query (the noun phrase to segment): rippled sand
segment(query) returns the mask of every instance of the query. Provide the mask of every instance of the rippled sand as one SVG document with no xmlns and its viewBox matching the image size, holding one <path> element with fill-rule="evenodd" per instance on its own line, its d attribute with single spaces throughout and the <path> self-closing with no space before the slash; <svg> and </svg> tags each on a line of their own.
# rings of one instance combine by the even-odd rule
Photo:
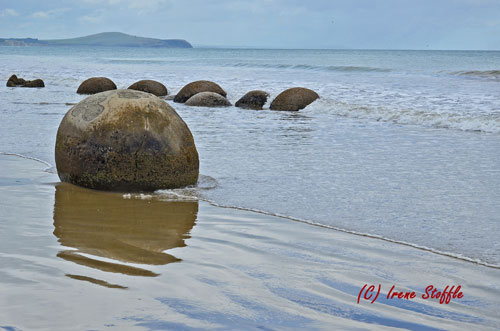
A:
<svg viewBox="0 0 500 331">
<path fill-rule="evenodd" d="M 176 201 L 160 195 L 147 196 L 97 192 L 59 183 L 56 175 L 46 172 L 42 163 L 13 156 L 0 155 L 0 328 L 60 330 L 109 329 L 123 330 L 200 329 L 329 329 L 337 327 L 353 329 L 372 329 L 390 327 L 410 329 L 497 329 L 500 325 L 498 310 L 500 303 L 500 270 L 486 267 L 400 245 L 296 222 L 287 219 L 238 210 L 216 207 L 201 201 Z M 461 285 L 464 298 L 452 300 L 448 306 L 419 298 L 429 284 L 443 289 L 446 285 Z M 365 284 L 381 285 L 382 292 L 374 305 L 363 300 L 357 305 L 358 293 Z M 417 291 L 417 298 L 409 301 L 384 298 L 392 284 L 400 291 Z"/>
</svg>

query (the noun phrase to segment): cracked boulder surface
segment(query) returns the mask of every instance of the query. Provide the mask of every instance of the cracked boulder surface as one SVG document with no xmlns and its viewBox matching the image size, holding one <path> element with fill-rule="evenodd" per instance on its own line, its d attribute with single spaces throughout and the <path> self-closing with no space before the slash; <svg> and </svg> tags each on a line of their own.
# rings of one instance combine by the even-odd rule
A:
<svg viewBox="0 0 500 331">
<path fill-rule="evenodd" d="M 57 171 L 61 181 L 93 189 L 117 191 L 149 191 L 182 187 L 196 184 L 199 173 L 199 162 L 198 155 L 192 134 L 186 124 L 173 108 L 157 97 L 148 93 L 131 90 L 115 90 L 95 94 L 83 100 L 68 111 L 61 123 L 57 133 L 55 153 Z"/>
</svg>

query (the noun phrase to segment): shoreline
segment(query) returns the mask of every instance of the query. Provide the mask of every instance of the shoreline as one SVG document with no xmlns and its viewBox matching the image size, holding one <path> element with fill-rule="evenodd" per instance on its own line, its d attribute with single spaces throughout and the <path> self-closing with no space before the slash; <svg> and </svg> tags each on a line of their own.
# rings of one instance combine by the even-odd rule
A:
<svg viewBox="0 0 500 331">
<path fill-rule="evenodd" d="M 269 212 L 257 209 L 243 207 L 223 205 L 211 200 L 202 198 L 197 198 L 201 201 L 205 201 L 215 207 L 232 209 L 257 213 L 269 216 L 283 218 L 291 221 L 328 229 L 339 232 L 372 239 L 380 240 L 395 244 L 409 247 L 431 253 L 459 260 L 465 262 L 483 266 L 494 269 L 500 269 L 500 265 L 490 263 L 458 254 L 442 251 L 428 247 L 408 242 L 393 239 L 374 234 L 359 232 L 347 229 L 326 225 L 310 220 L 298 218 L 292 216 Z"/>
<path fill-rule="evenodd" d="M 83 189 L 67 184 L 58 184 L 57 175 L 45 171 L 38 161 L 0 154 L 1 179 L 0 202 L 3 213 L 1 240 L 4 246 L 0 258 L 2 264 L 0 288 L 4 294 L 0 298 L 0 315 L 3 325 L 19 328 L 64 329 L 99 328 L 109 325 L 109 329 L 209 328 L 228 329 L 243 326 L 249 328 L 312 328 L 325 329 L 332 326 L 368 328 L 444 329 L 457 328 L 493 329 L 500 324 L 496 309 L 500 303 L 499 270 L 380 240 L 327 229 L 256 212 L 216 207 L 205 201 L 161 201 L 161 195 L 145 199 Z M 461 285 L 464 299 L 452 299 L 450 305 L 419 299 L 429 284 L 442 289 L 447 285 Z M 365 284 L 381 285 L 381 297 L 373 304 L 364 300 L 357 305 L 358 295 Z M 393 284 L 397 291 L 416 291 L 416 300 L 383 299 Z"/>
<path fill-rule="evenodd" d="M 198 196 L 194 197 L 187 196 L 187 198 L 193 198 L 197 200 L 206 202 L 215 207 L 232 209 L 257 213 L 273 217 L 277 217 L 317 227 L 325 228 L 331 230 L 363 237 L 379 240 L 409 247 L 439 255 L 482 266 L 495 269 L 500 269 L 500 265 L 489 263 L 480 259 L 471 258 L 457 253 L 442 251 L 437 249 L 399 240 L 388 238 L 377 234 L 365 233 L 328 225 L 305 219 L 299 218 L 293 216 L 280 214 L 257 209 L 237 206 L 225 205 L 209 199 Z M 56 167 L 44 160 L 15 153 L 0 152 L 1 155 L 18 157 L 39 162 L 47 166 L 47 168 L 43 170 L 49 173 L 57 173 L 48 171 Z M 147 197 L 160 196 L 169 190 L 160 190 L 155 192 L 130 193 L 116 192 L 118 194 L 122 194 L 128 198 L 133 196 L 142 198 Z"/>
</svg>

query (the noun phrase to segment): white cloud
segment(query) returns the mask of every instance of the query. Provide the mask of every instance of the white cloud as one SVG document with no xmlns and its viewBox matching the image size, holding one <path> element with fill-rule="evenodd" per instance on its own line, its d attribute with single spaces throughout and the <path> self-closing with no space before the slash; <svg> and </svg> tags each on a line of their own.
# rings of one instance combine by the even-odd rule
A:
<svg viewBox="0 0 500 331">
<path fill-rule="evenodd" d="M 31 17 L 36 18 L 48 18 L 49 16 L 50 15 L 46 12 L 40 11 L 38 12 L 36 12 L 31 15 Z"/>
<path fill-rule="evenodd" d="M 5 10 L 0 11 L 0 17 L 15 16 L 19 16 L 19 15 L 15 10 L 10 8 L 3 9 Z"/>
<path fill-rule="evenodd" d="M 484 23 L 489 27 L 493 27 L 500 26 L 500 20 L 496 20 L 492 21 L 488 21 Z"/>
<path fill-rule="evenodd" d="M 46 19 L 61 15 L 69 10 L 69 8 L 57 8 L 59 9 L 54 9 L 45 11 L 41 11 L 35 12 L 30 15 L 33 18 Z"/>
<path fill-rule="evenodd" d="M 138 10 L 140 14 L 142 14 L 154 12 L 160 8 L 161 6 L 166 4 L 166 0 L 128 0 L 129 5 L 127 6 L 131 9 L 135 9 Z"/>
<path fill-rule="evenodd" d="M 106 6 L 122 6 L 120 7 L 131 9 L 137 12 L 137 14 L 146 14 L 153 13 L 165 6 L 169 5 L 168 0 L 80 0 L 86 3 L 93 4 L 98 4 Z"/>
<path fill-rule="evenodd" d="M 119 3 L 123 1 L 121 0 L 80 0 L 86 3 L 97 4 L 95 3 L 103 4 L 101 3 L 106 3 L 110 5 L 118 4 Z"/>
<path fill-rule="evenodd" d="M 83 16 L 79 18 L 79 21 L 83 23 L 90 23 L 94 24 L 103 21 L 104 17 L 104 12 L 101 10 L 97 10 L 99 11 L 94 11 L 92 14 Z"/>
</svg>

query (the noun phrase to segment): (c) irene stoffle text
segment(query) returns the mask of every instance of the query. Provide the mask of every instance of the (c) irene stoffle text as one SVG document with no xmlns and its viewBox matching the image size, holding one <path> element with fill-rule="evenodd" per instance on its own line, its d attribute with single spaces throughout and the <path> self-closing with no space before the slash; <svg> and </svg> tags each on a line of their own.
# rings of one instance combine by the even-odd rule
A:
<svg viewBox="0 0 500 331">
<path fill-rule="evenodd" d="M 424 300 L 435 300 L 442 304 L 449 304 L 452 299 L 462 299 L 464 296 L 460 285 L 456 286 L 447 285 L 442 291 L 433 285 L 429 285 L 419 297 Z M 381 291 L 381 285 L 376 286 L 374 285 L 365 284 L 361 289 L 358 295 L 357 303 L 359 304 L 361 300 L 369 301 L 372 304 L 378 299 Z M 389 300 L 399 299 L 410 300 L 417 298 L 417 295 L 415 291 L 395 291 L 395 284 L 390 289 L 385 297 Z"/>
</svg>

